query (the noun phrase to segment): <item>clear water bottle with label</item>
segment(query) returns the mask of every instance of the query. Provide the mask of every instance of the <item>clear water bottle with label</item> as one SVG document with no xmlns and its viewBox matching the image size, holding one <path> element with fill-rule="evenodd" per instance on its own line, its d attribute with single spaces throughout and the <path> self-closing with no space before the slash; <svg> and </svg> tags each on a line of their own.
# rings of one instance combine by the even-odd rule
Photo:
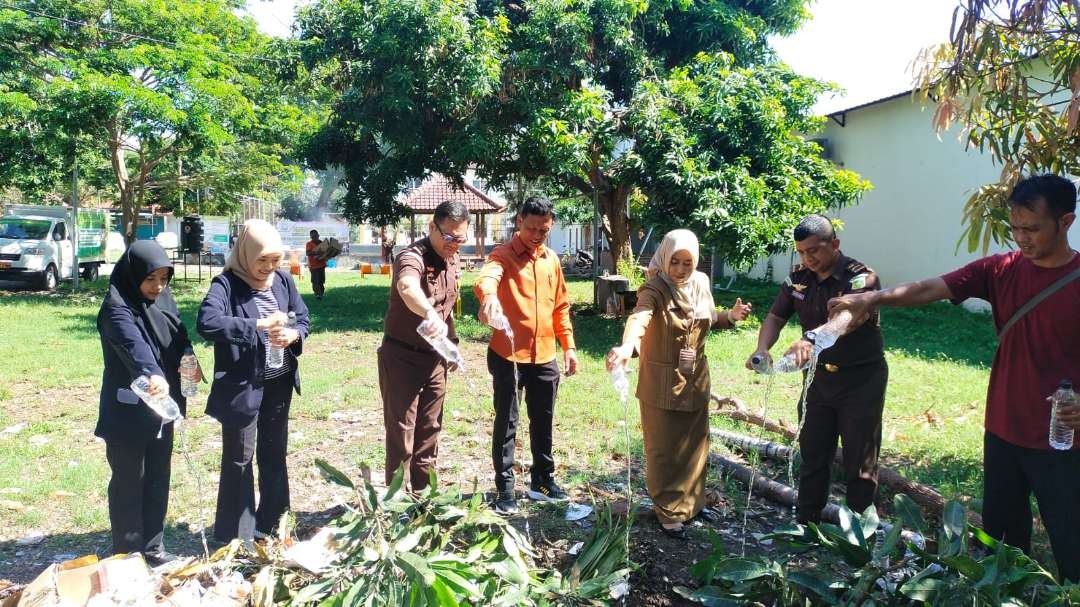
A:
<svg viewBox="0 0 1080 607">
<path fill-rule="evenodd" d="M 183 417 L 178 405 L 169 394 L 167 390 L 158 395 L 150 395 L 151 383 L 150 379 L 151 373 L 149 369 L 144 369 L 141 375 L 132 382 L 130 388 L 142 401 L 166 422 L 178 420 Z"/>
<path fill-rule="evenodd" d="M 1078 397 L 1070 380 L 1062 379 L 1057 391 L 1047 399 L 1051 402 L 1051 417 L 1049 435 L 1049 444 L 1053 449 L 1062 450 L 1072 449 L 1075 432 L 1072 428 L 1057 421 L 1060 408 L 1067 406 L 1076 406 L 1078 402 Z"/>
<path fill-rule="evenodd" d="M 285 348 L 275 347 L 270 347 L 268 357 L 267 366 L 272 369 L 276 369 L 280 368 L 284 365 L 285 355 Z M 296 313 L 291 311 L 288 314 L 288 319 L 285 326 L 288 328 L 296 328 Z"/>
<path fill-rule="evenodd" d="M 188 346 L 180 361 L 179 371 L 181 384 L 181 394 L 186 398 L 194 396 L 197 392 L 197 388 L 198 384 L 197 380 L 199 365 L 196 357 L 191 346 Z"/>
</svg>

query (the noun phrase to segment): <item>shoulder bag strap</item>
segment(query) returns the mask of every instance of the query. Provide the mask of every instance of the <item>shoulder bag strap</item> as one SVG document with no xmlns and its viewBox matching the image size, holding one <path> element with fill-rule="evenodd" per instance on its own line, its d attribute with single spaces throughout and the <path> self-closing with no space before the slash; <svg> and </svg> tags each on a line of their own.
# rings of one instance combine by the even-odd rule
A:
<svg viewBox="0 0 1080 607">
<path fill-rule="evenodd" d="M 1019 309 L 1012 316 L 1001 329 L 998 333 L 999 340 L 1023 317 L 1032 309 L 1040 303 L 1061 289 L 1080 277 L 1080 268 L 1078 268 L 1057 280 L 1032 298 Z"/>
</svg>

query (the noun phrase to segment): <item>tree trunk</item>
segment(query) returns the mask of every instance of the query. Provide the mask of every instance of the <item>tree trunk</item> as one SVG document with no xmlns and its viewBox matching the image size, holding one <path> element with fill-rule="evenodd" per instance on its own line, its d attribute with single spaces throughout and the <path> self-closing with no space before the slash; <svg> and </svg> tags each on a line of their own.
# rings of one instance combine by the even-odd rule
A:
<svg viewBox="0 0 1080 607">
<path fill-rule="evenodd" d="M 341 168 L 335 165 L 327 168 L 320 176 L 320 185 L 321 189 L 318 201 L 316 205 L 317 209 L 324 212 L 329 210 L 329 204 L 332 196 L 340 184 L 340 182 L 343 172 Z"/>
<path fill-rule="evenodd" d="M 710 463 L 729 472 L 731 476 L 752 488 L 752 494 L 789 507 L 795 507 L 798 494 L 796 490 L 788 486 L 768 478 L 748 467 L 714 454 L 709 457 Z M 823 521 L 839 525 L 840 508 L 833 503 L 827 503 L 820 516 Z M 901 530 L 901 538 L 905 541 L 918 544 L 926 540 L 914 532 L 907 530 Z M 886 534 L 891 528 L 891 524 L 883 523 Z"/>
<path fill-rule="evenodd" d="M 601 214 L 601 231 L 607 238 L 610 245 L 612 258 L 611 267 L 607 268 L 611 273 L 617 273 L 621 260 L 633 260 L 630 239 L 630 226 L 627 211 L 627 202 L 630 191 L 629 187 L 621 185 L 599 193 L 598 198 Z"/>
<path fill-rule="evenodd" d="M 134 193 L 132 189 L 122 146 L 123 135 L 117 127 L 116 122 L 112 121 L 108 126 L 109 138 L 108 145 L 110 156 L 110 160 L 114 173 L 114 179 L 118 189 L 121 209 L 122 219 L 121 233 L 123 234 L 126 246 L 132 244 L 135 240 L 138 216 L 135 208 Z"/>
</svg>

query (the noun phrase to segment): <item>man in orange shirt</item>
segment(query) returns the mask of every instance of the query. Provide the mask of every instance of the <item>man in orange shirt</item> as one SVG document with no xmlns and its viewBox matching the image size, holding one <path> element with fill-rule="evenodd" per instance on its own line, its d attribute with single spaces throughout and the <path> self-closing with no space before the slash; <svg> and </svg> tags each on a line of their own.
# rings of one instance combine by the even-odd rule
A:
<svg viewBox="0 0 1080 607">
<path fill-rule="evenodd" d="M 558 256 L 544 244 L 554 223 L 555 215 L 552 203 L 543 197 L 529 197 L 524 203 L 515 220 L 517 232 L 511 240 L 495 248 L 488 257 L 473 290 L 481 303 L 480 320 L 485 323 L 497 322 L 502 316 L 508 320 L 513 339 L 504 331 L 493 331 L 486 362 L 493 379 L 495 416 L 492 451 L 497 493 L 495 510 L 506 515 L 517 512 L 513 466 L 518 414 L 518 388 L 523 388 L 530 423 L 529 430 L 532 454 L 531 481 L 528 496 L 536 501 L 565 500 L 568 495 L 555 483 L 552 450 L 552 421 L 560 374 L 556 356 L 556 339 L 562 345 L 567 377 L 577 372 L 577 360 L 565 281 Z M 515 385 L 514 362 L 518 367 L 518 380 Z"/>
<path fill-rule="evenodd" d="M 325 289 L 325 270 L 327 263 L 324 259 L 312 254 L 313 250 L 321 244 L 320 236 L 317 230 L 311 230 L 309 234 L 311 240 L 306 243 L 305 249 L 308 261 L 308 265 L 311 278 L 312 288 L 316 299 L 322 299 Z"/>
</svg>

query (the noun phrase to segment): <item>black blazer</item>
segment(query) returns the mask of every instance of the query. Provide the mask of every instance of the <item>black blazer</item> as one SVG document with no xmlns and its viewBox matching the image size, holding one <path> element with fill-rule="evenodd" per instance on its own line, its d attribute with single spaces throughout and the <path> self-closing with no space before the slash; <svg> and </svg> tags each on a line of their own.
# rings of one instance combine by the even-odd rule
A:
<svg viewBox="0 0 1080 607">
<path fill-rule="evenodd" d="M 265 375 L 266 350 L 255 324 L 260 316 L 254 296 L 254 289 L 231 271 L 226 271 L 214 278 L 198 312 L 197 331 L 202 337 L 214 343 L 214 376 L 205 412 L 227 426 L 246 425 L 254 419 L 261 405 Z M 295 312 L 299 339 L 289 347 L 294 356 L 300 357 L 310 324 L 308 311 L 289 273 L 277 269 L 272 291 L 281 312 Z M 293 383 L 296 393 L 300 393 L 300 375 L 298 367 L 293 373 Z"/>
<path fill-rule="evenodd" d="M 130 388 L 131 382 L 147 368 L 153 375 L 163 376 L 170 384 L 170 393 L 182 412 L 186 413 L 186 399 L 180 394 L 179 360 L 158 360 L 150 346 L 150 337 L 134 322 L 134 312 L 126 306 L 111 306 L 100 322 L 100 334 L 104 363 L 102 386 L 99 403 L 99 417 L 94 434 L 108 441 L 146 441 L 156 436 L 161 426 L 161 418 L 142 402 Z M 190 343 L 185 329 L 175 337 L 173 352 L 182 352 Z"/>
</svg>

